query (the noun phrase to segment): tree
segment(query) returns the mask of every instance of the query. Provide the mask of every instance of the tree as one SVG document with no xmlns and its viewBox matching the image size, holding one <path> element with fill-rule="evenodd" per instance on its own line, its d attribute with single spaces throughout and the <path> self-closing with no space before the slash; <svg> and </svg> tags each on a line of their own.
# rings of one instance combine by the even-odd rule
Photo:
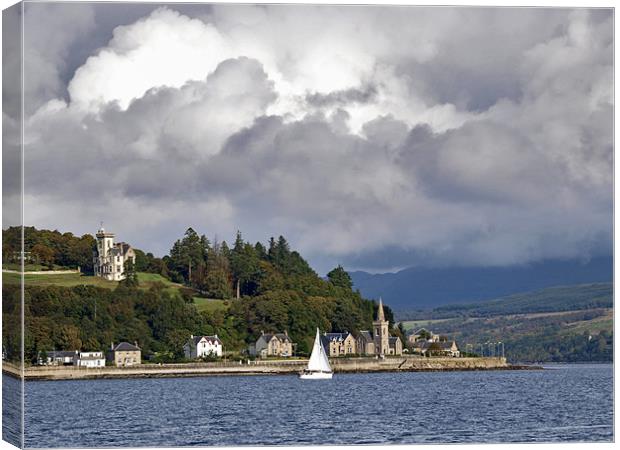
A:
<svg viewBox="0 0 620 450">
<path fill-rule="evenodd" d="M 224 254 L 222 248 L 215 240 L 212 248 L 210 248 L 207 259 L 205 284 L 205 289 L 208 296 L 223 299 L 232 297 L 231 281 L 231 277 L 228 258 Z"/>
<path fill-rule="evenodd" d="M 240 298 L 241 294 L 251 294 L 255 292 L 260 278 L 260 259 L 254 247 L 248 243 L 244 243 L 240 232 L 238 230 L 236 240 L 233 248 L 230 254 L 230 265 L 236 289 L 236 298 Z"/>
<path fill-rule="evenodd" d="M 49 247 L 40 243 L 33 246 L 31 250 L 32 255 L 36 258 L 36 260 L 42 264 L 46 265 L 51 266 L 53 265 L 54 257 L 54 251 Z"/>
<path fill-rule="evenodd" d="M 327 275 L 328 280 L 335 286 L 343 288 L 351 291 L 353 283 L 350 276 L 344 269 L 340 264 L 335 269 L 331 270 Z"/>
<path fill-rule="evenodd" d="M 175 242 L 170 252 L 170 268 L 182 277 L 182 281 L 190 285 L 194 282 L 202 282 L 191 275 L 192 271 L 202 264 L 205 264 L 209 248 L 209 240 L 204 236 L 199 236 L 191 227 L 186 230 L 183 238 Z"/>
<path fill-rule="evenodd" d="M 137 287 L 139 284 L 138 276 L 132 259 L 127 259 L 124 264 L 124 270 L 122 274 L 125 278 L 119 283 L 127 287 Z"/>
</svg>

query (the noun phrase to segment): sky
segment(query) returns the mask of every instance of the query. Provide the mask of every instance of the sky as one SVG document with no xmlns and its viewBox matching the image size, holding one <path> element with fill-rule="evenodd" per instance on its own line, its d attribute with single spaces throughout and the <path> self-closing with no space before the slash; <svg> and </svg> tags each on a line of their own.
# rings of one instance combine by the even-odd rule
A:
<svg viewBox="0 0 620 450">
<path fill-rule="evenodd" d="M 101 225 L 135 247 L 163 256 L 189 226 L 213 239 L 232 241 L 237 229 L 251 242 L 284 235 L 321 275 L 339 263 L 348 269 L 382 272 L 410 266 L 507 266 L 549 259 L 588 258 L 612 253 L 613 215 L 613 17 L 611 9 L 584 9 L 271 5 L 191 5 L 26 3 L 24 21 L 24 217 L 26 225 L 92 235 Z M 6 137 L 19 131 L 19 92 L 3 89 L 3 121 Z M 11 11 L 4 18 L 5 79 L 19 67 L 19 46 L 9 43 Z M 4 170 L 4 218 L 18 206 L 17 173 Z M 19 151 L 19 140 L 5 142 L 5 168 Z"/>
</svg>

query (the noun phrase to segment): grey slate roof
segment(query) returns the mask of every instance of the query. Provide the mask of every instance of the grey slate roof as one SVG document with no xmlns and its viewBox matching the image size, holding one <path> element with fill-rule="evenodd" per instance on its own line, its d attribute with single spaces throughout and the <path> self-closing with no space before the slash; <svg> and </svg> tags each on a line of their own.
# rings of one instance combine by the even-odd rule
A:
<svg viewBox="0 0 620 450">
<path fill-rule="evenodd" d="M 140 351 L 140 348 L 134 345 L 127 342 L 121 342 L 115 347 L 113 351 Z"/>
<path fill-rule="evenodd" d="M 210 341 L 215 342 L 222 344 L 222 342 L 217 335 L 213 335 L 209 336 L 210 335 L 206 335 L 204 336 L 195 336 L 191 339 L 193 342 L 194 346 L 196 345 L 204 338 Z"/>
<path fill-rule="evenodd" d="M 361 338 L 367 342 L 374 342 L 374 340 L 370 332 L 368 331 L 360 331 L 359 336 Z"/>
<path fill-rule="evenodd" d="M 283 333 L 265 333 L 259 337 L 259 339 L 264 338 L 265 342 L 269 342 L 274 336 L 283 342 L 292 342 L 292 341 L 288 335 Z"/>
<path fill-rule="evenodd" d="M 389 337 L 389 341 L 388 341 L 390 346 L 394 346 L 399 339 L 400 338 L 396 336 L 394 337 Z"/>
<path fill-rule="evenodd" d="M 339 340 L 343 341 L 348 337 L 350 333 L 346 332 L 341 332 L 343 333 L 325 333 L 324 336 L 326 338 L 330 341 Z"/>
<path fill-rule="evenodd" d="M 58 358 L 73 357 L 77 356 L 75 351 L 49 351 L 48 353 L 47 351 L 47 356 L 51 358 Z"/>
</svg>

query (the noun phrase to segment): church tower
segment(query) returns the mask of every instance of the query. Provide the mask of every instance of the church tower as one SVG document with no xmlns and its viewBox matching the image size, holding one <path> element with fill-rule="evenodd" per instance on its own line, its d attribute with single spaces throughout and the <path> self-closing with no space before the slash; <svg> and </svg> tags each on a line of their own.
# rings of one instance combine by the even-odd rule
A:
<svg viewBox="0 0 620 450">
<path fill-rule="evenodd" d="M 380 297 L 378 310 L 377 314 L 377 318 L 374 322 L 373 320 L 374 336 L 376 353 L 380 355 L 385 355 L 389 354 L 389 331 L 388 333 L 389 322 L 385 318 L 382 302 L 382 300 Z"/>
</svg>

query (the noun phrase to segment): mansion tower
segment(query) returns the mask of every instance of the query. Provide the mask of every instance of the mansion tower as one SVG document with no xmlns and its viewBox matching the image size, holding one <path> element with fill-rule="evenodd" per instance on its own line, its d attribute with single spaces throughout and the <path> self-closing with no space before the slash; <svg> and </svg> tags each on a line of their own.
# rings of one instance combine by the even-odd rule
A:
<svg viewBox="0 0 620 450">
<path fill-rule="evenodd" d="M 130 260 L 135 265 L 135 252 L 129 244 L 122 242 L 114 244 L 114 233 L 106 232 L 102 226 L 96 234 L 97 248 L 94 257 L 94 275 L 113 281 L 119 281 L 124 279 L 124 263 Z"/>
</svg>

